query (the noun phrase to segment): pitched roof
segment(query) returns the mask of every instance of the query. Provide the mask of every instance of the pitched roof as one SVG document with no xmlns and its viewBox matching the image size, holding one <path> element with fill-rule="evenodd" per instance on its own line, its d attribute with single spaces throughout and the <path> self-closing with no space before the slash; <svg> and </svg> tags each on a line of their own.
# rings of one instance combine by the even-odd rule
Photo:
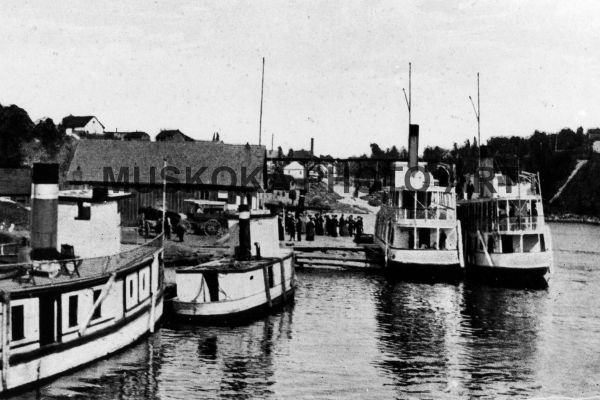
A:
<svg viewBox="0 0 600 400">
<path fill-rule="evenodd" d="M 31 168 L 0 168 L 0 196 L 29 196 L 31 193 Z"/>
<path fill-rule="evenodd" d="M 254 188 L 257 184 L 263 187 L 263 174 L 265 166 L 265 147 L 254 145 L 238 145 L 207 141 L 180 142 L 114 141 L 81 140 L 78 144 L 69 168 L 67 180 L 71 182 L 110 183 L 112 178 L 118 182 L 120 172 L 127 176 L 131 184 L 161 184 L 161 171 L 166 157 L 169 168 L 166 175 L 177 180 L 167 182 L 192 185 L 211 185 L 244 188 Z M 136 173 L 140 178 L 135 178 Z M 232 175 L 235 179 L 232 183 Z"/>
<path fill-rule="evenodd" d="M 71 116 L 64 117 L 61 124 L 65 128 L 81 128 L 85 126 L 92 119 L 96 116 L 77 116 L 69 115 Z M 105 126 L 99 121 L 98 121 L 103 128 Z"/>
<path fill-rule="evenodd" d="M 186 135 L 178 129 L 174 130 L 162 130 L 157 134 L 155 139 L 158 141 L 162 141 L 171 139 L 177 135 L 181 135 L 185 141 L 190 141 L 190 142 L 194 141 L 194 139 Z"/>
</svg>

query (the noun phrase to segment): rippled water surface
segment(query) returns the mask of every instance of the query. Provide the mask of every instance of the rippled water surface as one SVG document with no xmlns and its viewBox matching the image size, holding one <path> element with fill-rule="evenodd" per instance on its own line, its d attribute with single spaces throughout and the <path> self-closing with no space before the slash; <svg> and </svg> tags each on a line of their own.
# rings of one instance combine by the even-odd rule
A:
<svg viewBox="0 0 600 400">
<path fill-rule="evenodd" d="M 496 288 L 473 283 L 443 284 L 404 283 L 365 273 L 333 272 L 300 272 L 296 303 L 282 312 L 241 327 L 164 326 L 154 335 L 121 353 L 76 373 L 65 376 L 36 391 L 25 393 L 26 398 L 68 398 L 133 399 L 140 398 L 173 399 L 210 398 L 354 398 L 358 399 L 495 397 L 500 398 L 560 396 L 583 397 L 600 395 L 600 279 L 599 250 L 600 227 L 574 224 L 553 224 L 552 228 L 555 251 L 555 266 L 549 288 L 540 290 Z"/>
</svg>

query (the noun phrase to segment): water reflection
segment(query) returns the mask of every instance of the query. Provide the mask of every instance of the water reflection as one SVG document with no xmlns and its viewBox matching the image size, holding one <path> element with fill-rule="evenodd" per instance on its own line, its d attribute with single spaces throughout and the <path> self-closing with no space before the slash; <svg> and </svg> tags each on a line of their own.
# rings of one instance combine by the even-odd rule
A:
<svg viewBox="0 0 600 400">
<path fill-rule="evenodd" d="M 162 361 L 160 352 L 161 346 L 161 339 L 160 335 L 154 335 L 111 357 L 95 363 L 90 366 L 62 377 L 38 389 L 18 394 L 13 398 L 26 399 L 87 399 L 91 398 L 114 399 L 158 399 L 158 384 L 155 378 L 160 372 Z"/>
<path fill-rule="evenodd" d="M 376 311 L 378 326 L 379 347 L 384 357 L 379 366 L 390 375 L 398 389 L 398 395 L 421 395 L 434 392 L 450 394 L 454 389 L 451 374 L 456 350 L 451 338 L 457 338 L 457 327 L 456 318 L 461 304 L 460 286 L 445 284 L 419 284 L 404 282 L 389 281 L 384 283 L 376 298 Z"/>
<path fill-rule="evenodd" d="M 172 325 L 164 329 L 163 334 L 169 344 L 164 347 L 165 363 L 158 378 L 162 383 L 162 395 L 168 397 L 183 398 L 192 391 L 198 393 L 201 398 L 273 398 L 272 386 L 275 382 L 273 378 L 275 371 L 273 360 L 274 347 L 291 338 L 292 308 L 288 307 L 282 312 L 244 326 L 229 327 L 225 326 L 214 327 L 189 324 Z"/>
<path fill-rule="evenodd" d="M 491 392 L 508 396 L 526 395 L 540 388 L 535 383 L 535 366 L 538 355 L 539 333 L 542 329 L 540 321 L 545 316 L 548 294 L 546 290 L 519 290 L 482 285 L 466 284 L 463 292 L 464 300 L 464 307 L 460 315 L 461 321 L 461 335 L 464 339 L 464 351 L 465 357 L 462 363 L 468 378 L 465 385 L 471 396 L 487 395 Z"/>
</svg>

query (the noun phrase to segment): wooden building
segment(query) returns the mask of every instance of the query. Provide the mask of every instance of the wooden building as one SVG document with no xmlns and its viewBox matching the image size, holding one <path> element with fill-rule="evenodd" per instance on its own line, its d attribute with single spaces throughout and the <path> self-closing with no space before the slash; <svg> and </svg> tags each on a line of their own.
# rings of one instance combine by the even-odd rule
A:
<svg viewBox="0 0 600 400">
<path fill-rule="evenodd" d="M 186 212 L 185 199 L 221 200 L 233 205 L 249 204 L 253 210 L 264 206 L 264 193 L 266 174 L 265 147 L 253 145 L 237 145 L 208 141 L 178 142 L 114 141 L 81 140 L 76 149 L 67 174 L 68 183 L 74 188 L 106 187 L 112 190 L 121 190 L 130 192 L 134 195 L 120 202 L 123 224 L 134 225 L 138 222 L 138 212 L 141 207 L 162 207 L 163 179 L 163 168 L 167 183 L 167 210 L 181 213 Z M 164 170 L 165 158 L 168 164 Z"/>
<path fill-rule="evenodd" d="M 7 197 L 16 202 L 26 206 L 30 204 L 31 186 L 31 168 L 0 168 L 0 197 Z"/>
</svg>

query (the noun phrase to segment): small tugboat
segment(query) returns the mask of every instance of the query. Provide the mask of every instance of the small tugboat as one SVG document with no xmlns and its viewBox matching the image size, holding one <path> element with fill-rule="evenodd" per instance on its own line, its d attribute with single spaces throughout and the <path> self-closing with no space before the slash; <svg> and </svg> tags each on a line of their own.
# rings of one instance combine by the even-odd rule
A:
<svg viewBox="0 0 600 400">
<path fill-rule="evenodd" d="M 20 263 L 1 266 L 4 278 L 0 280 L 0 346 L 1 352 L 0 393 L 38 384 L 42 381 L 86 364 L 126 347 L 153 330 L 163 313 L 163 287 L 162 236 L 140 246 L 127 246 L 120 243 L 121 231 L 117 200 L 128 195 L 123 193 L 115 194 L 102 189 L 60 192 L 58 185 L 59 170 L 57 164 L 35 164 L 32 172 L 31 252 L 19 251 Z"/>
<path fill-rule="evenodd" d="M 471 198 L 458 201 L 459 217 L 463 223 L 467 269 L 467 273 L 488 281 L 507 283 L 513 285 L 536 283 L 547 284 L 550 277 L 552 262 L 552 247 L 549 227 L 545 223 L 539 178 L 536 174 L 519 172 L 516 184 L 507 176 L 493 172 L 493 159 L 481 159 L 482 166 L 492 173 L 489 181 L 481 185 L 480 190 L 472 194 Z"/>
<path fill-rule="evenodd" d="M 239 246 L 234 247 L 234 257 L 211 261 L 200 265 L 176 269 L 177 297 L 171 300 L 172 309 L 176 316 L 211 323 L 232 323 L 250 319 L 262 312 L 266 312 L 293 300 L 295 289 L 295 273 L 292 252 L 279 247 L 278 236 L 277 217 L 269 214 L 250 213 L 247 205 L 239 205 L 239 224 L 235 225 L 235 220 L 230 220 L 230 233 L 235 237 L 235 231 L 239 229 Z M 251 244 L 251 234 L 255 241 L 253 250 Z"/>
<path fill-rule="evenodd" d="M 417 162 L 418 136 L 418 125 L 410 125 L 409 138 L 409 163 L 394 163 L 395 174 L 395 183 L 388 196 L 387 201 L 381 207 L 376 218 L 374 239 L 384 253 L 385 263 L 389 272 L 410 276 L 417 276 L 433 278 L 446 278 L 458 277 L 462 272 L 464 265 L 460 224 L 456 217 L 456 198 L 454 189 L 451 184 L 451 172 L 439 166 L 440 173 L 438 179 L 422 165 Z M 439 178 L 443 178 L 446 182 L 440 183 Z"/>
</svg>

